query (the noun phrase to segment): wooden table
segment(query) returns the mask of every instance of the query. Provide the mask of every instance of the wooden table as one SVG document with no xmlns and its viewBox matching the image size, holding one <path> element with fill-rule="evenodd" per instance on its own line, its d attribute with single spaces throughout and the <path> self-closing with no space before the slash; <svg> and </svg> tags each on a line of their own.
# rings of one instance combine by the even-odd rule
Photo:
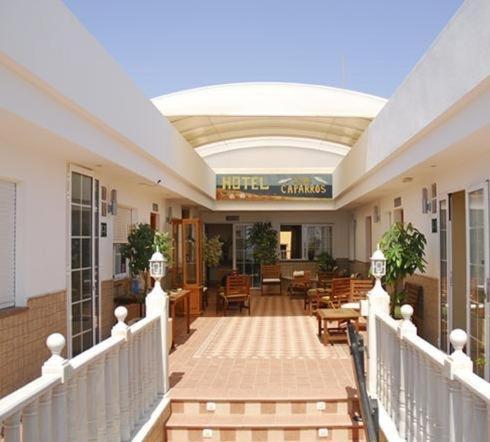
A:
<svg viewBox="0 0 490 442">
<path fill-rule="evenodd" d="M 323 330 L 323 343 L 328 344 L 332 342 L 344 341 L 347 339 L 346 328 L 341 326 L 341 322 L 348 322 L 353 321 L 357 330 L 358 328 L 360 313 L 353 309 L 345 309 L 317 309 L 318 331 L 319 338 L 322 338 L 322 328 Z M 329 327 L 329 322 L 336 322 L 336 327 Z"/>
<path fill-rule="evenodd" d="M 172 318 L 172 347 L 174 347 L 175 332 L 176 322 L 176 308 L 177 304 L 185 301 L 186 305 L 184 309 L 186 311 L 187 329 L 187 334 L 191 333 L 190 332 L 190 290 L 185 289 L 178 291 L 170 291 L 169 296 L 170 317 Z"/>
</svg>

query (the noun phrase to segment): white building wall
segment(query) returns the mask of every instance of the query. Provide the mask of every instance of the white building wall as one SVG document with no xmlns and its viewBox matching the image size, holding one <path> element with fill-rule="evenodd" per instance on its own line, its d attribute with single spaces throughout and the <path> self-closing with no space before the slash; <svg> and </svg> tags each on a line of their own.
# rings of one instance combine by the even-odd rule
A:
<svg viewBox="0 0 490 442">
<path fill-rule="evenodd" d="M 426 253 L 427 267 L 425 275 L 435 278 L 439 278 L 439 225 L 437 233 L 432 233 L 432 219 L 437 218 L 437 214 L 428 213 L 422 214 L 422 188 L 427 188 L 430 194 L 431 184 L 436 183 L 438 196 L 453 192 L 461 191 L 490 179 L 490 148 L 485 152 L 480 152 L 478 156 L 469 156 L 465 150 L 461 149 L 458 162 L 448 167 L 438 167 L 431 169 L 432 173 L 430 176 L 416 177 L 414 182 L 405 185 L 398 190 L 380 198 L 374 198 L 371 202 L 364 204 L 353 211 L 353 215 L 357 222 L 356 243 L 356 259 L 360 261 L 366 261 L 365 256 L 366 239 L 364 226 L 365 216 L 373 216 L 374 206 L 378 206 L 380 211 L 381 219 L 379 223 L 373 223 L 372 236 L 373 249 L 384 232 L 389 228 L 390 220 L 393 222 L 394 198 L 401 197 L 405 223 L 410 222 L 426 236 L 427 242 Z"/>
<path fill-rule="evenodd" d="M 4 140 L 0 140 L 0 179 L 17 183 L 16 242 L 16 290 L 15 305 L 24 306 L 30 297 L 61 291 L 67 289 L 68 251 L 68 212 L 67 201 L 69 165 L 76 162 L 73 158 L 57 155 L 35 147 L 28 147 L 12 144 Z M 150 223 L 153 202 L 159 205 L 159 229 L 167 230 L 166 218 L 168 205 L 173 205 L 173 217 L 181 217 L 181 206 L 179 202 L 165 199 L 162 189 L 139 185 L 135 176 L 116 175 L 102 168 L 93 171 L 94 177 L 100 180 L 100 184 L 107 187 L 109 195 L 112 188 L 118 191 L 118 204 L 133 209 L 135 222 Z M 109 213 L 107 217 L 101 217 L 101 222 L 107 223 L 107 237 L 100 239 L 101 281 L 113 279 L 113 216 Z"/>
<path fill-rule="evenodd" d="M 22 149 L 0 140 L 0 179 L 15 182 L 17 186 L 16 227 L 16 305 L 24 305 L 28 297 L 65 290 L 66 285 L 66 262 L 67 228 L 66 203 L 66 164 L 64 159 L 36 149 Z"/>
</svg>

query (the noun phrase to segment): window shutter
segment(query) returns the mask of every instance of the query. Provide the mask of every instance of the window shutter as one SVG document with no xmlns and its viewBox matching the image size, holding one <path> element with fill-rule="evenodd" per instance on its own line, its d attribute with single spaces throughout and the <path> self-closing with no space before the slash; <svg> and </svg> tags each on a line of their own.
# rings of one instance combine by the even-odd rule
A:
<svg viewBox="0 0 490 442">
<path fill-rule="evenodd" d="M 127 243 L 127 239 L 132 223 L 132 210 L 128 208 L 118 207 L 117 215 L 115 215 L 113 221 L 114 225 L 113 243 Z"/>
<path fill-rule="evenodd" d="M 0 308 L 12 307 L 15 303 L 15 213 L 16 191 L 16 184 L 0 180 Z"/>
</svg>

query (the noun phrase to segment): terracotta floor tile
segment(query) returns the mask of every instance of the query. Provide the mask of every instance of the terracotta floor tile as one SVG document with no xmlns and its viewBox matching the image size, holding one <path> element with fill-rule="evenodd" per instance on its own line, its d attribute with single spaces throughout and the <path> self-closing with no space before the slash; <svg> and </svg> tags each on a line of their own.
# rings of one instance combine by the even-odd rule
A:
<svg viewBox="0 0 490 442">
<path fill-rule="evenodd" d="M 316 337 L 317 324 L 315 318 L 304 314 L 302 300 L 290 300 L 287 296 L 253 296 L 254 314 L 249 317 L 246 312 L 231 311 L 228 317 L 215 316 L 214 296 L 210 295 L 210 304 L 205 315 L 193 319 L 191 336 L 186 334 L 184 317 L 176 319 L 177 332 L 175 338 L 177 348 L 170 354 L 171 396 L 209 399 L 218 397 L 239 399 L 262 398 L 304 398 L 309 394 L 327 399 L 334 389 L 345 392 L 347 387 L 355 387 L 348 347 L 345 343 L 325 346 Z"/>
</svg>

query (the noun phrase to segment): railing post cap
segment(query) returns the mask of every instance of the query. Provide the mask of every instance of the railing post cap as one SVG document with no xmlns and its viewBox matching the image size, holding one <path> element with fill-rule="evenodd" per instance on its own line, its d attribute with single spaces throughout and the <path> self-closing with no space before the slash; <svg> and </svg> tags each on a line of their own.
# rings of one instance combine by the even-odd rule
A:
<svg viewBox="0 0 490 442">
<path fill-rule="evenodd" d="M 467 342 L 467 336 L 466 332 L 461 329 L 454 329 L 450 334 L 449 338 L 451 343 L 455 350 L 455 352 L 459 352 L 462 351 Z"/>
<path fill-rule="evenodd" d="M 126 318 L 127 318 L 128 312 L 127 308 L 123 306 L 119 306 L 115 309 L 114 313 L 116 318 L 117 318 L 118 322 L 125 322 Z"/>
<path fill-rule="evenodd" d="M 400 312 L 403 319 L 403 320 L 408 321 L 406 320 L 410 321 L 412 316 L 413 316 L 414 311 L 412 306 L 408 304 L 401 305 Z"/>
<path fill-rule="evenodd" d="M 128 313 L 127 307 L 119 306 L 115 309 L 114 314 L 118 321 L 113 327 L 111 331 L 111 336 L 121 336 L 127 339 L 128 332 L 129 326 L 125 323 Z"/>
<path fill-rule="evenodd" d="M 452 380 L 454 379 L 454 374 L 459 370 L 470 372 L 473 370 L 473 363 L 470 357 L 463 352 L 463 349 L 467 342 L 467 336 L 466 332 L 460 329 L 454 329 L 449 336 L 451 345 L 453 346 L 454 350 L 450 355 L 446 357 L 445 364 L 445 371 L 448 378 Z"/>
<path fill-rule="evenodd" d="M 52 333 L 46 340 L 46 344 L 51 353 L 51 357 L 42 365 L 42 375 L 52 375 L 52 374 L 60 376 L 63 382 L 70 377 L 71 371 L 69 361 L 61 356 L 61 354 L 66 344 L 66 339 L 61 333 Z"/>
<path fill-rule="evenodd" d="M 403 338 L 404 336 L 416 334 L 418 330 L 411 320 L 411 318 L 414 312 L 413 307 L 407 304 L 403 304 L 400 309 L 400 313 L 403 319 L 398 326 L 398 334 L 400 338 Z"/>
<path fill-rule="evenodd" d="M 60 356 L 66 344 L 66 340 L 64 336 L 62 334 L 58 333 L 54 333 L 50 335 L 49 335 L 47 339 L 46 340 L 46 344 L 50 351 L 53 356 Z"/>
</svg>

